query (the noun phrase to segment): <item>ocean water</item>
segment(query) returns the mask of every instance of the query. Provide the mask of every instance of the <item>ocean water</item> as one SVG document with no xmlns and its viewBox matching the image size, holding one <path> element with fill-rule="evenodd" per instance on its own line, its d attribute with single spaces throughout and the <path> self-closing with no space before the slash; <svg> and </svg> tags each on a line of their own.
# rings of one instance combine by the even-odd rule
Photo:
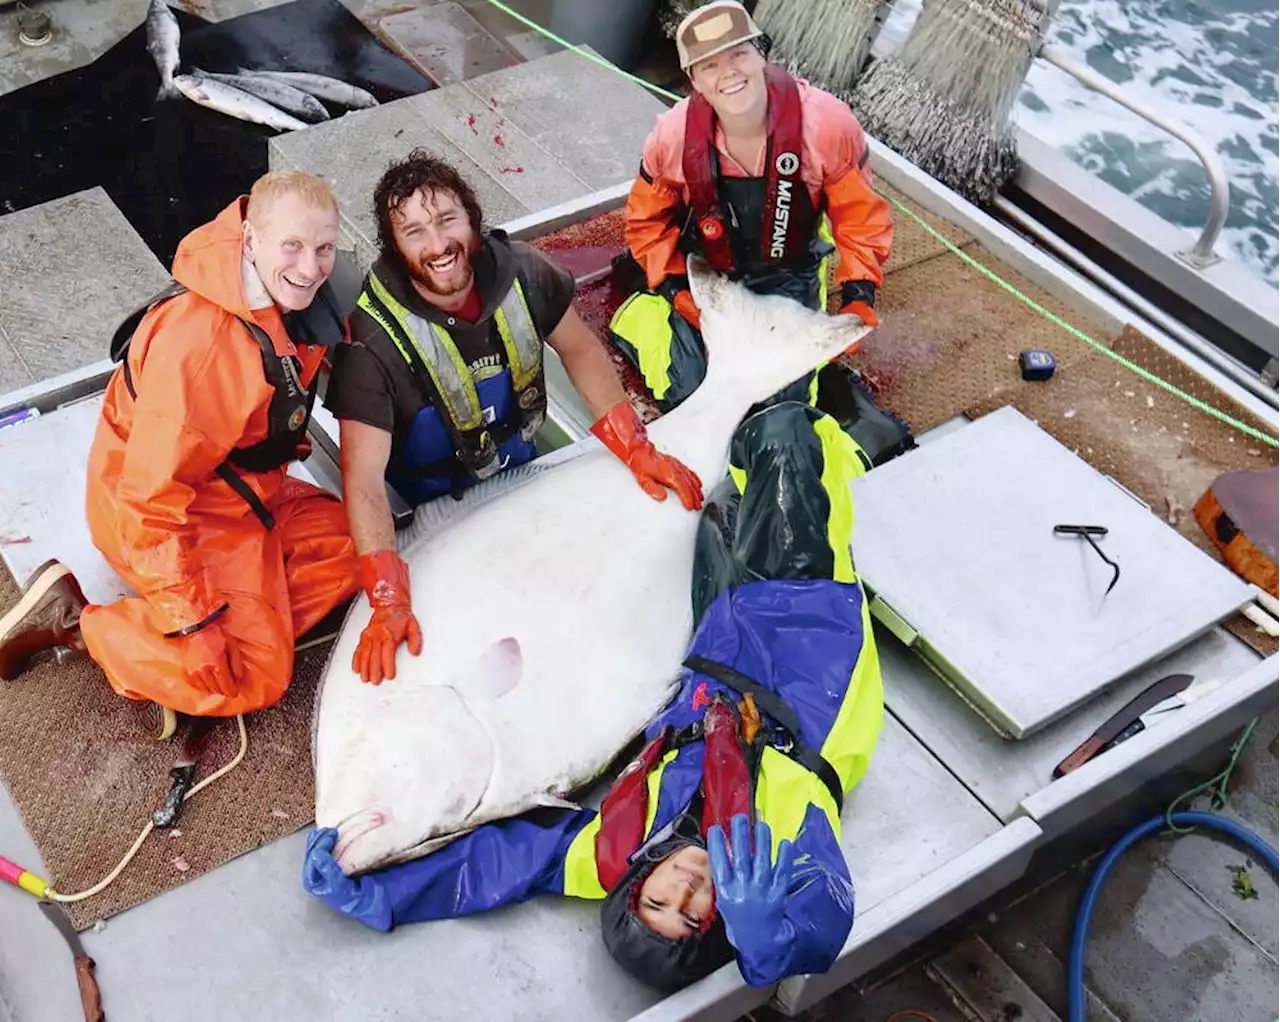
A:
<svg viewBox="0 0 1280 1022">
<path fill-rule="evenodd" d="M 1276 0 L 1060 0 L 1048 40 L 1123 88 L 1127 95 L 1187 124 L 1214 148 L 1223 164 L 1231 189 L 1230 212 L 1216 249 L 1275 287 L 1280 279 L 1280 157 L 1278 37 L 1280 14 Z M 1057 148 L 1093 174 L 1186 231 L 1190 239 L 1197 237 L 1208 213 L 1209 187 L 1199 159 L 1184 143 L 1041 60 L 1033 61 L 1014 113 L 1020 127 Z M 898 48 L 919 14 L 919 0 L 896 0 L 876 45 L 877 54 Z"/>
</svg>

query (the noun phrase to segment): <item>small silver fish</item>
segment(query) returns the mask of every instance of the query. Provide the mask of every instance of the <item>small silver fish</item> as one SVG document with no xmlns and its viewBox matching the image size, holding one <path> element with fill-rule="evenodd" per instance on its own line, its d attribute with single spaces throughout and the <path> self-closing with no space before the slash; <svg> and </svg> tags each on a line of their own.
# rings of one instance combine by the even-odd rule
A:
<svg viewBox="0 0 1280 1022">
<path fill-rule="evenodd" d="M 238 68 L 238 74 L 272 79 L 301 90 L 319 99 L 352 109 L 369 108 L 379 105 L 375 97 L 363 89 L 334 78 L 317 74 L 302 72 L 256 71 Z"/>
<path fill-rule="evenodd" d="M 197 67 L 193 69 L 193 74 L 217 81 L 258 97 L 290 115 L 311 123 L 328 120 L 330 116 L 325 107 L 311 94 L 269 78 L 244 75 L 207 72 Z"/>
<path fill-rule="evenodd" d="M 151 0 L 146 20 L 146 47 L 155 62 L 161 81 L 157 99 L 175 98 L 179 93 L 174 84 L 174 77 L 179 66 L 180 29 L 176 17 L 163 0 Z"/>
<path fill-rule="evenodd" d="M 245 121 L 262 124 L 282 131 L 304 129 L 307 124 L 255 96 L 223 83 L 199 75 L 181 74 L 173 77 L 173 84 L 186 98 L 199 105 Z"/>
</svg>

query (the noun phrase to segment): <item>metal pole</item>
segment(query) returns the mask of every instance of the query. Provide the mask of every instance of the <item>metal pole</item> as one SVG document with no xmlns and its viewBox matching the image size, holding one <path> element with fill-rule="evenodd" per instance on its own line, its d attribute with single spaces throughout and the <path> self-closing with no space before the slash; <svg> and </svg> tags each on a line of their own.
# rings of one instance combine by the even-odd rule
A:
<svg viewBox="0 0 1280 1022">
<path fill-rule="evenodd" d="M 1184 142 L 1195 152 L 1204 166 L 1211 188 L 1210 212 L 1199 238 L 1191 248 L 1175 253 L 1183 260 L 1197 269 L 1203 269 L 1221 260 L 1221 256 L 1214 252 L 1214 245 L 1227 218 L 1230 200 L 1229 186 L 1224 169 L 1215 151 L 1191 129 L 1172 120 L 1155 110 L 1125 95 L 1119 86 L 1076 61 L 1056 46 L 1044 45 L 1037 55 L 1075 78 L 1087 87 L 1108 97 Z"/>
</svg>

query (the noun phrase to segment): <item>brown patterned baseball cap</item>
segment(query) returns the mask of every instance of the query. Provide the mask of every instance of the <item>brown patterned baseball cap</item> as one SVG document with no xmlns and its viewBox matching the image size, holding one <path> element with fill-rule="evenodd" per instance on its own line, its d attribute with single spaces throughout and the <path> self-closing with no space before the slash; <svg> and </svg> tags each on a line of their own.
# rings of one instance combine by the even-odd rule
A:
<svg viewBox="0 0 1280 1022">
<path fill-rule="evenodd" d="M 692 64 L 763 35 L 751 15 L 738 0 L 713 0 L 703 6 L 695 9 L 680 23 L 675 36 L 681 69 L 687 71 Z"/>
</svg>

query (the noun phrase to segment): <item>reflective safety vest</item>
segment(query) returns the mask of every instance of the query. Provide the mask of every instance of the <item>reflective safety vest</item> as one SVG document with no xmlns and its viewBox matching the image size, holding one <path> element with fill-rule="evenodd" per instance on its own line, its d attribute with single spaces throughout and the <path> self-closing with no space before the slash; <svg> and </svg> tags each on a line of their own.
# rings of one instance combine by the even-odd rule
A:
<svg viewBox="0 0 1280 1022">
<path fill-rule="evenodd" d="M 523 284 L 517 276 L 492 318 L 505 358 L 516 400 L 512 412 L 502 421 L 488 422 L 477 394 L 477 381 L 468 368 L 447 328 L 417 314 L 396 299 L 372 270 L 356 304 L 382 326 L 410 367 L 429 407 L 435 407 L 454 444 L 454 461 L 411 467 L 421 475 L 449 475 L 459 464 L 478 481 L 490 477 L 503 467 L 498 446 L 515 434 L 530 444 L 545 420 L 547 402 L 543 364 L 544 339 L 529 308 Z"/>
</svg>

